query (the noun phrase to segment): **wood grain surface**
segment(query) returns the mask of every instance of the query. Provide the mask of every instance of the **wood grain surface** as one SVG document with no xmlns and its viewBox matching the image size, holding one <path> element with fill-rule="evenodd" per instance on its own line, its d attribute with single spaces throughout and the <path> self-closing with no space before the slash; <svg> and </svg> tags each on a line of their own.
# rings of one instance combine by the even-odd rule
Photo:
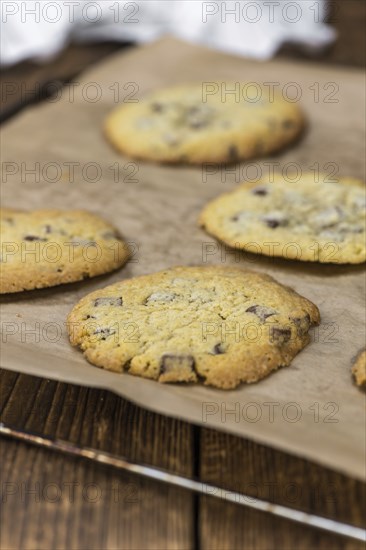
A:
<svg viewBox="0 0 366 550">
<path fill-rule="evenodd" d="M 55 58 L 41 64 L 29 60 L 10 67 L 3 71 L 0 77 L 0 87 L 1 91 L 0 102 L 0 122 L 4 122 L 28 106 L 39 102 L 56 93 L 66 83 L 74 78 L 87 67 L 119 49 L 128 46 L 116 43 L 102 43 L 85 45 L 71 44 Z"/>
<path fill-rule="evenodd" d="M 110 469 L 81 459 L 65 456 L 10 440 L 1 440 L 2 512 L 0 538 L 2 549 L 47 550 L 52 548 L 77 549 L 95 549 L 192 548 L 194 539 L 194 522 L 195 496 L 186 491 Z M 1 371 L 1 418 L 4 423 L 124 456 L 140 463 L 148 463 L 189 477 L 194 475 L 194 429 L 191 425 L 150 413 L 127 402 L 109 392 L 88 389 L 23 375 Z"/>
<path fill-rule="evenodd" d="M 286 57 L 308 59 L 310 57 L 315 61 L 324 64 L 352 66 L 364 68 L 366 61 L 366 38 L 364 30 L 366 19 L 366 2 L 362 0 L 327 0 L 326 21 L 330 26 L 334 28 L 337 34 L 335 42 L 322 51 L 317 53 L 311 52 L 307 49 L 295 44 L 287 44 L 282 47 L 279 53 L 280 57 Z"/>
<path fill-rule="evenodd" d="M 8 439 L 2 439 L 0 443 L 2 495 L 0 542 L 2 550 L 96 549 L 180 549 L 241 550 L 314 549 L 361 550 L 363 545 L 301 526 L 207 496 L 202 497 L 140 477 Z M 185 476 L 198 476 L 204 481 L 224 487 L 228 493 L 233 490 L 244 492 L 249 495 L 361 526 L 366 513 L 365 486 L 361 483 L 308 462 L 251 442 L 148 412 L 109 392 L 76 386 L 0 370 L 0 403 L 1 419 L 4 423 L 124 456 L 134 461 L 154 465 Z"/>
<path fill-rule="evenodd" d="M 240 490 L 253 497 L 266 499 L 279 504 L 362 526 L 366 515 L 365 486 L 361 483 L 310 462 L 281 453 L 255 443 L 215 431 L 202 429 L 200 435 L 201 448 L 200 459 L 200 472 L 202 480 L 226 487 L 228 491 Z M 230 504 L 224 504 L 212 498 L 205 497 L 200 500 L 200 521 L 199 525 L 202 548 L 206 550 L 237 550 L 241 549 L 286 550 L 306 550 L 322 548 L 332 550 L 363 550 L 364 544 L 360 542 L 349 541 L 283 520 Z"/>
</svg>

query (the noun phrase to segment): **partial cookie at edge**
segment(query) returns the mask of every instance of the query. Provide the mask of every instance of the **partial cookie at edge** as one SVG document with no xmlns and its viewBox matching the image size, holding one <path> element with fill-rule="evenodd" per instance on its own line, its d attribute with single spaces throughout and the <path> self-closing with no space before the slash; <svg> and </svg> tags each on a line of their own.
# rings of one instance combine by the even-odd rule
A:
<svg viewBox="0 0 366 550">
<path fill-rule="evenodd" d="M 292 181 L 280 174 L 276 174 L 270 183 L 267 178 L 262 178 L 255 182 L 244 183 L 230 192 L 219 196 L 205 206 L 200 216 L 199 223 L 209 233 L 226 244 L 237 249 L 268 256 L 302 261 L 326 263 L 363 263 L 366 259 L 366 199 L 364 182 L 351 178 L 342 178 L 338 181 L 329 182 L 325 174 L 319 174 L 319 182 L 315 178 L 314 173 L 303 173 L 300 178 Z"/>
<path fill-rule="evenodd" d="M 357 385 L 361 387 L 366 388 L 366 349 L 361 351 L 356 358 L 352 367 L 352 373 L 355 381 Z"/>
<path fill-rule="evenodd" d="M 128 246 L 119 235 L 115 227 L 98 216 L 82 210 L 45 210 L 23 211 L 4 207 L 0 212 L 1 224 L 2 260 L 1 264 L 0 293 L 12 293 L 55 286 L 78 281 L 110 272 L 122 266 L 127 260 L 130 254 Z"/>
</svg>

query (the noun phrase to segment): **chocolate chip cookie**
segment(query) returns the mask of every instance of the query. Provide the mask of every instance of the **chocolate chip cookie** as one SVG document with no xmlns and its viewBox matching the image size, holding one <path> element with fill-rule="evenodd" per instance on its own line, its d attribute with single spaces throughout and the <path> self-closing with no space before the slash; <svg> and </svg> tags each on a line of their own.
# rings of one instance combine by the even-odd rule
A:
<svg viewBox="0 0 366 550">
<path fill-rule="evenodd" d="M 304 173 L 296 183 L 276 173 L 272 182 L 263 179 L 255 183 L 245 183 L 229 193 L 220 196 L 207 205 L 201 214 L 200 223 L 209 233 L 230 246 L 258 254 L 296 260 L 326 263 L 353 264 L 365 262 L 366 258 L 365 226 L 366 220 L 366 200 L 364 183 L 356 179 L 343 178 L 338 181 L 328 182 L 325 175 L 320 175 L 319 182 L 315 180 L 314 173 Z"/>
<path fill-rule="evenodd" d="M 366 387 L 366 350 L 362 350 L 357 356 L 352 368 L 352 372 L 356 383 L 359 386 Z"/>
<path fill-rule="evenodd" d="M 1 264 L 0 293 L 11 293 L 54 286 L 66 283 L 74 282 L 106 273 L 115 270 L 126 262 L 129 256 L 128 246 L 119 236 L 114 227 L 97 216 L 85 211 L 36 210 L 28 212 L 5 208 L 0 210 L 1 238 Z"/>
<path fill-rule="evenodd" d="M 106 136 L 118 150 L 132 157 L 160 162 L 176 163 L 201 164 L 207 162 L 228 163 L 265 155 L 281 149 L 293 141 L 300 133 L 304 125 L 304 117 L 297 104 L 288 102 L 281 96 L 271 95 L 267 89 L 256 84 L 229 83 L 221 82 L 208 87 L 209 83 L 189 85 L 160 90 L 144 98 L 137 103 L 128 103 L 119 107 L 110 114 L 106 122 L 105 129 Z"/>
<path fill-rule="evenodd" d="M 126 280 L 87 295 L 72 309 L 67 322 L 71 344 L 80 347 L 88 361 L 97 366 L 119 373 L 124 372 L 162 382 L 198 382 L 224 389 L 234 388 L 242 382 L 256 382 L 278 368 L 289 365 L 294 356 L 309 342 L 309 327 L 319 323 L 319 311 L 315 305 L 289 288 L 282 286 L 269 276 L 240 269 L 221 267 L 176 267 L 157 273 Z"/>
</svg>

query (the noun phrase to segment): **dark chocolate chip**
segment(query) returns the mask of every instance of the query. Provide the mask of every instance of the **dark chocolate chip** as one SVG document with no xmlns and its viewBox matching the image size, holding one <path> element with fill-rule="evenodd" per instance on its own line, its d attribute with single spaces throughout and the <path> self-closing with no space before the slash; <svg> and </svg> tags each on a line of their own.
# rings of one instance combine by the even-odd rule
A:
<svg viewBox="0 0 366 550">
<path fill-rule="evenodd" d="M 48 234 L 52 232 L 52 227 L 50 225 L 46 225 L 45 228 L 45 232 Z"/>
<path fill-rule="evenodd" d="M 122 364 L 122 368 L 126 371 L 128 371 L 130 368 L 132 360 L 132 358 L 128 359 L 128 360 L 123 362 Z M 116 346 L 119 347 L 119 345 Z"/>
<path fill-rule="evenodd" d="M 277 312 L 272 309 L 259 305 L 254 305 L 249 307 L 246 311 L 246 312 L 255 314 L 260 320 L 263 323 L 268 318 L 276 314 Z"/>
<path fill-rule="evenodd" d="M 291 329 L 289 328 L 271 327 L 270 336 L 271 334 L 271 341 L 274 342 L 284 343 L 288 342 L 291 338 Z"/>
<path fill-rule="evenodd" d="M 207 126 L 208 124 L 208 122 L 207 121 L 199 120 L 194 120 L 189 123 L 189 127 L 193 129 L 199 129 Z"/>
<path fill-rule="evenodd" d="M 289 129 L 294 127 L 295 126 L 295 122 L 289 118 L 282 123 L 282 125 L 284 129 Z"/>
<path fill-rule="evenodd" d="M 254 195 L 265 196 L 268 194 L 268 189 L 265 187 L 257 187 L 253 189 L 252 192 Z"/>
<path fill-rule="evenodd" d="M 235 145 L 231 145 L 228 150 L 228 152 L 229 160 L 232 161 L 238 160 L 239 156 L 239 152 L 237 147 Z"/>
<path fill-rule="evenodd" d="M 266 220 L 265 221 L 266 225 L 271 228 L 274 229 L 280 226 L 280 222 L 278 220 L 272 219 L 268 219 Z"/>
<path fill-rule="evenodd" d="M 303 317 L 299 318 L 290 318 L 296 326 L 298 335 L 301 336 L 305 335 L 308 332 L 311 322 L 310 316 L 311 315 L 307 314 Z"/>
<path fill-rule="evenodd" d="M 88 319 L 96 319 L 96 317 L 91 315 L 87 315 L 86 317 L 86 321 Z"/>
<path fill-rule="evenodd" d="M 123 301 L 122 297 L 117 298 L 111 297 L 100 297 L 102 298 L 97 298 L 94 303 L 94 307 L 105 306 L 121 306 L 123 305 Z"/>
<path fill-rule="evenodd" d="M 280 226 L 283 227 L 288 225 L 288 220 L 280 216 L 272 215 L 274 216 L 268 215 L 268 217 L 266 217 L 262 218 L 262 220 L 269 228 L 274 229 Z"/>
<path fill-rule="evenodd" d="M 162 357 L 160 368 L 160 374 L 167 374 L 173 372 L 171 371 L 179 370 L 183 368 L 189 368 L 194 373 L 195 362 L 193 356 L 189 355 L 171 355 L 167 354 Z"/>
<path fill-rule="evenodd" d="M 101 336 L 101 340 L 105 340 L 110 336 L 114 334 L 115 334 L 115 330 L 107 327 L 105 328 L 97 328 L 94 332 L 95 335 L 100 334 Z"/>
<path fill-rule="evenodd" d="M 26 241 L 33 242 L 35 241 L 40 242 L 46 242 L 47 240 L 47 239 L 36 236 L 28 235 L 24 237 L 25 242 Z"/>
<path fill-rule="evenodd" d="M 213 349 L 213 354 L 216 355 L 223 354 L 226 352 L 223 349 L 222 345 L 223 344 L 219 343 L 215 345 Z"/>
<path fill-rule="evenodd" d="M 302 324 L 304 322 L 308 322 L 306 323 L 310 324 L 310 316 L 311 315 L 307 314 L 303 317 L 299 318 L 291 318 L 293 322 L 297 325 Z"/>
<path fill-rule="evenodd" d="M 153 112 L 162 112 L 164 108 L 162 104 L 157 102 L 151 104 L 151 108 Z"/>
</svg>

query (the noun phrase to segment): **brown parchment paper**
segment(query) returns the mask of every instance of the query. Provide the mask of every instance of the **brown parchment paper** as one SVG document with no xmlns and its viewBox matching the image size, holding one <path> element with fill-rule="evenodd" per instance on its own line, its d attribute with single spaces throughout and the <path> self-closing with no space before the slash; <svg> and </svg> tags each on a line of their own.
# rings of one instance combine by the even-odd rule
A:
<svg viewBox="0 0 366 550">
<path fill-rule="evenodd" d="M 226 392 L 202 386 L 162 385 L 125 374 L 109 373 L 87 364 L 80 352 L 69 345 L 64 321 L 72 306 L 87 293 L 122 279 L 159 270 L 172 265 L 203 263 L 203 244 L 216 242 L 197 227 L 197 217 L 204 203 L 222 192 L 231 189 L 245 177 L 254 178 L 260 168 L 267 175 L 270 166 L 290 171 L 294 162 L 306 170 L 320 168 L 327 172 L 364 178 L 364 137 L 365 103 L 362 73 L 358 70 L 327 68 L 321 65 L 279 61 L 257 62 L 229 56 L 166 38 L 154 44 L 115 55 L 89 71 L 71 88 L 66 88 L 60 96 L 27 110 L 5 126 L 2 135 L 2 205 L 24 208 L 86 208 L 105 217 L 116 225 L 128 241 L 135 243 L 135 254 L 132 261 L 119 272 L 78 284 L 2 297 L 2 318 L 3 338 L 1 366 L 7 369 L 89 386 L 106 388 L 152 410 L 250 438 L 318 462 L 361 479 L 365 479 L 365 395 L 352 383 L 351 362 L 364 343 L 364 272 L 361 266 L 315 265 L 261 257 L 240 257 L 237 265 L 269 273 L 316 303 L 321 311 L 323 325 L 312 333 L 313 342 L 295 358 L 291 367 L 280 370 L 259 383 Z M 295 81 L 309 120 L 309 131 L 296 145 L 276 157 L 234 167 L 211 169 L 212 175 L 205 175 L 200 168 L 162 166 L 140 162 L 130 165 L 130 159 L 119 156 L 105 140 L 101 129 L 105 116 L 115 105 L 115 95 L 119 90 L 121 102 L 137 90 L 133 99 L 161 86 L 190 81 L 220 82 L 227 80 L 280 83 L 278 90 Z M 234 263 L 236 258 L 219 248 L 206 259 L 209 264 Z M 91 182 L 97 175 L 90 162 L 97 163 L 101 172 L 99 181 Z M 74 163 L 74 182 L 67 163 Z M 295 87 L 286 91 L 295 98 Z M 25 173 L 34 168 L 37 174 Z"/>
</svg>

